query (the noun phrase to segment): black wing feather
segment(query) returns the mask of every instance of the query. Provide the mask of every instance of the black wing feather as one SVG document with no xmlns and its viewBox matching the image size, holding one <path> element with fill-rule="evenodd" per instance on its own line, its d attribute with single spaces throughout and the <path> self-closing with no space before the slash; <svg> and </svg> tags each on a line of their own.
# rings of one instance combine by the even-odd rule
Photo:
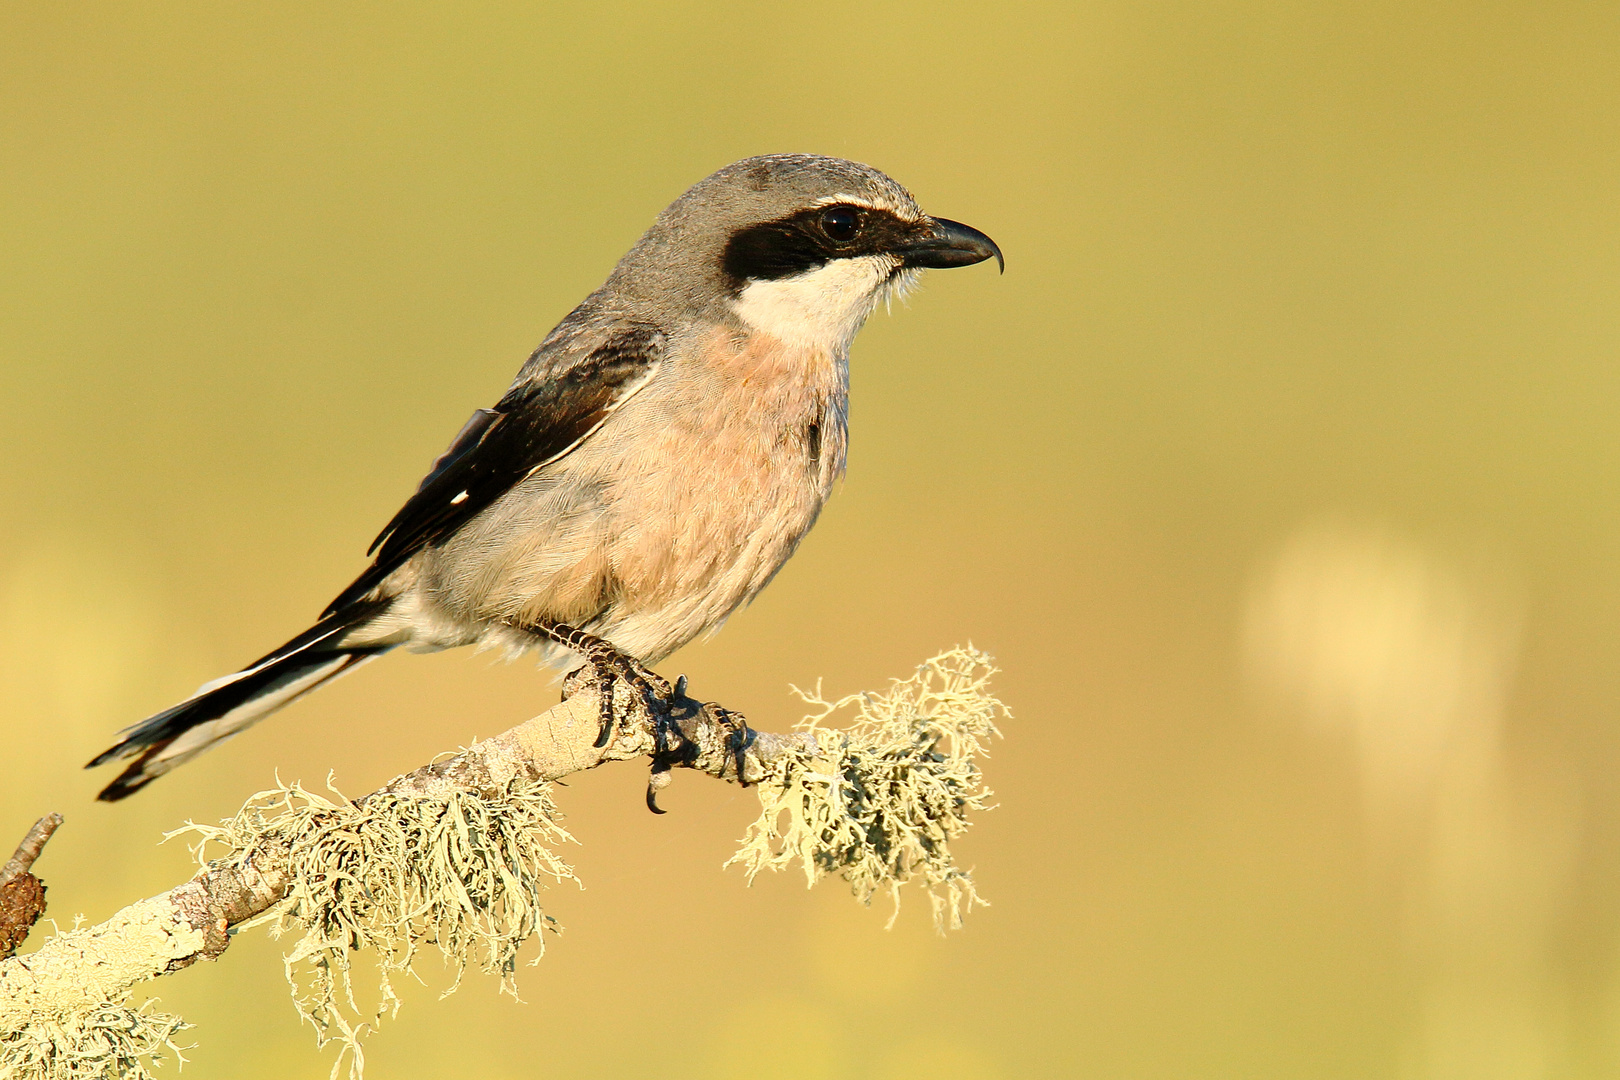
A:
<svg viewBox="0 0 1620 1080">
<path fill-rule="evenodd" d="M 663 335 L 649 328 L 637 327 L 620 331 L 576 362 L 540 378 L 519 381 L 492 410 L 478 410 L 435 463 L 416 491 L 373 542 L 367 554 L 376 553 L 375 562 L 331 603 L 327 616 L 361 598 L 421 548 L 442 541 L 536 469 L 561 457 L 585 440 L 625 398 L 643 385 L 659 362 Z"/>
</svg>

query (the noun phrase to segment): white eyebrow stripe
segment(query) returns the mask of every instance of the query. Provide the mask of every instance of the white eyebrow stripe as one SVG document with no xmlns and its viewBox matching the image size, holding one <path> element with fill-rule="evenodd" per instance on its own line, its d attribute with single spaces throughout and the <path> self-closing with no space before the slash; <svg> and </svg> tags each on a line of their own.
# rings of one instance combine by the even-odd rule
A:
<svg viewBox="0 0 1620 1080">
<path fill-rule="evenodd" d="M 871 209 L 892 214 L 906 221 L 919 221 L 924 217 L 908 208 L 898 207 L 889 203 L 881 202 L 867 197 L 848 194 L 837 194 L 822 197 L 812 202 L 811 207 L 835 205 L 858 205 Z"/>
</svg>

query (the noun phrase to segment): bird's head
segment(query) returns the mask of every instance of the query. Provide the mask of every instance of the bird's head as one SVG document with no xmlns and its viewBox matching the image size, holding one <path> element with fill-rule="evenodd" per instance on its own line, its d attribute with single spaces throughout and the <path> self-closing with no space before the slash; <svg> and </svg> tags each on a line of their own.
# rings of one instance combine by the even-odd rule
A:
<svg viewBox="0 0 1620 1080">
<path fill-rule="evenodd" d="M 842 352 L 877 304 L 911 286 L 921 269 L 964 266 L 1003 256 L 990 237 L 966 225 L 924 214 L 908 191 L 885 174 L 858 162 L 813 155 L 771 155 L 741 160 L 700 181 L 669 206 L 621 264 L 609 284 L 644 297 L 659 297 L 741 322 L 747 329 L 772 335 L 785 342 Z"/>
</svg>

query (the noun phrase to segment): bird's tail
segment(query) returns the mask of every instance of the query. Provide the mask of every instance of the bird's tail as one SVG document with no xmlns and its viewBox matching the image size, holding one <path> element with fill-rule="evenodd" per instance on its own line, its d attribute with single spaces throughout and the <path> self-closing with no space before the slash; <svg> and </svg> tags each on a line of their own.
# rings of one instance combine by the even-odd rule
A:
<svg viewBox="0 0 1620 1080">
<path fill-rule="evenodd" d="M 135 760 L 97 796 L 102 801 L 117 801 L 311 691 L 390 648 L 392 644 L 342 645 L 348 633 L 389 606 L 385 600 L 350 604 L 241 671 L 204 685 L 191 697 L 123 731 L 118 742 L 88 763 L 87 768 L 135 756 Z"/>
</svg>

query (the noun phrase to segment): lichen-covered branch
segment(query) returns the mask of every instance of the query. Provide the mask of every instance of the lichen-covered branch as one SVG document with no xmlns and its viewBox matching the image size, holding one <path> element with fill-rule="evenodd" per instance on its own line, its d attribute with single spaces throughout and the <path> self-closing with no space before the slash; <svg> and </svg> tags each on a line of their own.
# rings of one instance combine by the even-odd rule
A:
<svg viewBox="0 0 1620 1080">
<path fill-rule="evenodd" d="M 396 1005 L 388 975 L 408 969 L 421 943 L 439 947 L 459 973 L 469 963 L 510 982 L 519 948 L 555 925 L 538 901 L 545 886 L 574 875 L 549 846 L 570 841 L 552 801 L 550 781 L 612 761 L 651 757 L 655 786 L 676 766 L 757 785 L 764 809 L 738 855 L 750 874 L 799 861 L 811 882 L 827 873 L 843 873 L 861 901 L 917 878 L 934 898 L 936 915 L 953 926 L 977 900 L 970 878 L 952 862 L 947 846 L 988 799 L 974 763 L 1003 708 L 987 691 L 989 659 L 971 650 L 954 650 L 932 660 L 887 692 L 829 702 L 791 734 L 755 733 L 725 709 L 683 700 L 671 718 L 680 731 L 658 731 L 622 689 L 614 698 L 620 721 L 607 745 L 597 748 L 598 699 L 588 685 L 533 720 L 403 776 L 363 799 L 325 798 L 296 785 L 259 793 L 222 826 L 187 826 L 209 859 L 187 884 L 127 907 L 99 926 L 61 932 L 32 953 L 0 962 L 0 1075 L 149 1077 L 148 1063 L 175 1049 L 179 1019 L 125 1004 L 134 986 L 224 953 L 233 931 L 259 919 L 298 937 L 286 960 L 300 1012 L 326 1041 L 342 1043 L 353 1075 L 363 1066 L 359 1038 Z M 355 1002 L 348 958 L 366 946 L 374 950 L 381 974 L 381 1007 L 367 1014 Z M 833 711 L 854 706 L 859 716 L 846 730 L 825 726 Z"/>
<path fill-rule="evenodd" d="M 1000 734 L 994 720 L 1006 710 L 987 690 L 993 670 L 987 658 L 960 649 L 924 663 L 910 680 L 897 680 L 888 692 L 854 694 L 829 702 L 819 692 L 798 692 L 817 711 L 800 723 L 800 733 L 817 750 L 770 757 L 759 783 L 763 811 L 728 864 L 742 863 L 750 881 L 762 869 L 782 870 L 797 862 L 810 885 L 830 873 L 843 875 L 862 904 L 882 891 L 894 903 L 889 925 L 898 914 L 901 885 L 918 879 L 931 902 L 937 928 L 959 928 L 967 910 L 987 903 L 977 895 L 970 874 L 955 865 L 948 844 L 969 826 L 968 813 L 989 809 L 991 793 L 981 782 L 977 759 L 988 755 L 989 737 Z M 828 727 L 828 721 L 850 711 L 855 715 L 840 727 Z"/>
</svg>

